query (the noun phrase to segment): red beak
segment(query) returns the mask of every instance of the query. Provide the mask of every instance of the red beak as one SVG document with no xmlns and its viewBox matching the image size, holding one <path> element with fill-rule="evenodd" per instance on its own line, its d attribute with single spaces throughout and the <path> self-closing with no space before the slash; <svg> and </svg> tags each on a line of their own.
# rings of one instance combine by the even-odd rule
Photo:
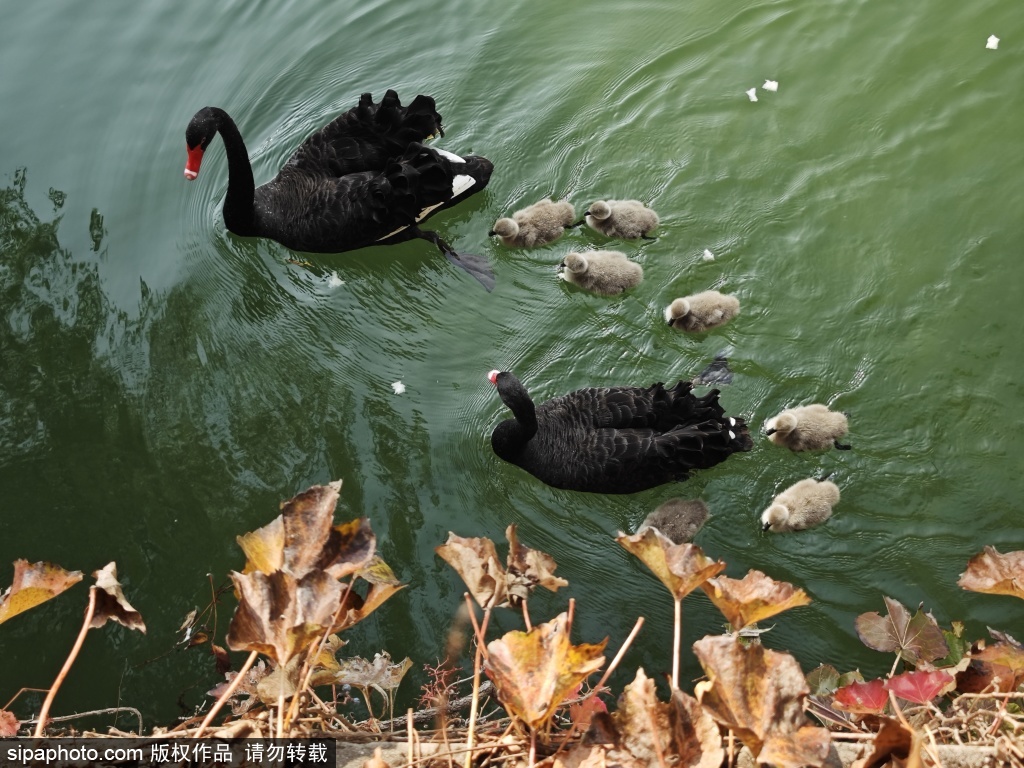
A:
<svg viewBox="0 0 1024 768">
<path fill-rule="evenodd" d="M 195 148 L 187 148 L 187 160 L 184 175 L 187 180 L 195 180 L 198 175 L 204 151 L 202 147 L 197 145 Z"/>
</svg>

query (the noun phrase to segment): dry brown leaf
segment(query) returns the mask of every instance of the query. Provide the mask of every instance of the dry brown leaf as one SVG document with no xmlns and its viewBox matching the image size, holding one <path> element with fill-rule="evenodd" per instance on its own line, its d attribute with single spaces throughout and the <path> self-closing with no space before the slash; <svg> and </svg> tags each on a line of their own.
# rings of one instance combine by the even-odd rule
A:
<svg viewBox="0 0 1024 768">
<path fill-rule="evenodd" d="M 242 681 L 234 690 L 229 700 L 233 714 L 237 716 L 246 713 L 258 700 L 257 692 L 259 683 L 270 672 L 265 662 L 261 659 L 247 671 Z M 225 673 L 225 681 L 219 684 L 209 691 L 207 695 L 219 699 L 230 686 L 238 673 L 234 671 Z"/>
<path fill-rule="evenodd" d="M 639 667 L 633 682 L 626 686 L 619 698 L 617 712 L 612 716 L 618 735 L 615 746 L 607 752 L 612 763 L 620 763 L 625 766 L 653 766 L 663 762 L 671 747 L 670 706 L 657 700 L 654 680 L 647 677 L 643 669 Z"/>
<path fill-rule="evenodd" d="M 19 721 L 15 715 L 11 712 L 6 710 L 0 709 L 0 738 L 11 738 L 17 735 L 20 725 Z"/>
<path fill-rule="evenodd" d="M 356 574 L 358 577 L 372 584 L 395 585 L 393 586 L 401 585 L 400 581 L 395 575 L 393 571 L 379 555 L 374 555 Z"/>
<path fill-rule="evenodd" d="M 332 626 L 332 631 L 339 631 L 343 628 L 347 628 L 364 619 L 374 611 L 384 602 L 407 585 L 401 584 L 390 584 L 376 583 L 371 585 L 366 597 L 362 599 L 361 603 L 355 607 L 340 612 L 341 618 Z M 346 598 L 346 605 L 351 602 Z M 349 596 L 355 596 L 350 591 Z"/>
<path fill-rule="evenodd" d="M 708 558 L 699 547 L 690 543 L 676 544 L 656 528 L 646 527 L 637 533 L 629 536 L 619 533 L 616 539 L 624 548 L 643 562 L 667 588 L 675 599 L 679 600 L 725 569 L 726 563 Z"/>
<path fill-rule="evenodd" d="M 750 570 L 743 579 L 737 580 L 725 576 L 709 579 L 702 585 L 709 598 L 723 614 L 736 631 L 794 607 L 806 605 L 811 602 L 805 592 L 789 583 L 776 581 L 757 570 Z"/>
<path fill-rule="evenodd" d="M 269 574 L 281 569 L 300 579 L 314 569 L 326 570 L 333 576 L 340 579 L 366 566 L 372 558 L 376 543 L 367 519 L 361 518 L 332 528 L 334 512 L 340 493 L 341 484 L 340 479 L 327 485 L 315 485 L 281 504 L 281 514 L 268 524 L 236 538 L 246 557 L 245 575 L 257 571 Z"/>
<path fill-rule="evenodd" d="M 288 660 L 286 664 L 277 666 L 268 674 L 258 681 L 256 688 L 257 695 L 264 704 L 274 705 L 281 699 L 289 699 L 298 690 L 302 664 L 302 657 L 297 655 Z"/>
<path fill-rule="evenodd" d="M 14 573 L 11 587 L 0 595 L 0 624 L 20 613 L 36 606 L 58 595 L 83 579 L 82 571 L 67 571 L 57 565 L 42 561 L 31 564 L 26 560 L 19 559 L 14 562 Z"/>
<path fill-rule="evenodd" d="M 254 650 L 269 656 L 279 665 L 284 665 L 297 654 L 319 638 L 332 622 L 342 596 L 343 587 L 339 582 L 324 572 L 315 570 L 299 580 L 282 570 L 268 575 L 258 571 L 247 574 L 230 573 L 239 597 L 239 603 L 228 630 L 227 643 L 232 650 Z"/>
<path fill-rule="evenodd" d="M 872 741 L 870 753 L 852 763 L 850 768 L 877 768 L 891 762 L 894 768 L 921 768 L 924 764 L 922 758 L 922 736 L 915 731 L 907 728 L 897 719 L 881 718 L 881 726 Z"/>
<path fill-rule="evenodd" d="M 695 686 L 698 700 L 720 724 L 734 731 L 760 762 L 768 762 L 788 768 L 810 765 L 821 766 L 827 756 L 830 740 L 828 730 L 808 725 L 804 712 L 804 700 L 810 691 L 797 661 L 790 655 L 769 650 L 758 644 L 745 645 L 732 636 L 708 636 L 694 643 L 694 652 L 709 679 Z"/>
<path fill-rule="evenodd" d="M 985 546 L 983 552 L 976 555 L 969 561 L 967 568 L 958 581 L 958 585 L 967 590 L 984 593 L 1009 595 L 1024 599 L 1024 551 L 1017 551 L 1001 554 L 993 546 Z"/>
<path fill-rule="evenodd" d="M 341 524 L 332 529 L 317 565 L 335 578 L 342 579 L 372 565 L 376 545 L 376 538 L 372 531 L 369 519 L 364 517 Z"/>
<path fill-rule="evenodd" d="M 724 764 L 726 755 L 719 728 L 711 714 L 701 706 L 697 700 L 677 689 L 672 695 L 675 753 L 683 757 L 680 765 L 692 768 L 715 768 Z"/>
<path fill-rule="evenodd" d="M 632 683 L 625 688 L 613 719 L 618 735 L 614 748 L 609 749 L 607 756 L 617 765 L 643 767 L 657 765 L 664 761 L 681 768 L 716 768 L 724 762 L 725 754 L 719 729 L 711 715 L 694 699 L 681 691 L 675 691 L 669 704 L 657 700 L 654 680 L 647 678 L 641 667 Z"/>
<path fill-rule="evenodd" d="M 141 616 L 128 602 L 124 596 L 121 585 L 117 578 L 116 563 L 112 561 L 103 568 L 93 573 L 96 583 L 92 589 L 96 590 L 96 606 L 89 628 L 98 628 L 112 620 L 130 629 L 146 632 L 145 624 Z"/>
<path fill-rule="evenodd" d="M 546 722 L 571 691 L 604 664 L 603 650 L 607 642 L 607 638 L 598 644 L 582 644 L 574 646 L 569 641 L 568 614 L 562 613 L 550 622 L 538 625 L 528 632 L 513 631 L 488 644 L 487 672 L 496 686 L 499 701 L 508 711 L 533 729 Z"/>
<path fill-rule="evenodd" d="M 568 581 L 554 575 L 557 565 L 553 557 L 543 552 L 526 547 L 518 542 L 515 523 L 506 528 L 506 536 L 510 545 L 507 561 L 508 592 L 512 606 L 517 606 L 519 601 L 526 600 L 534 588 L 539 585 L 552 592 L 562 587 L 568 586 Z"/>
<path fill-rule="evenodd" d="M 494 543 L 488 538 L 464 538 L 450 532 L 446 543 L 435 548 L 435 552 L 453 568 L 463 580 L 475 601 L 484 609 L 496 607 L 506 602 L 506 589 L 507 575 L 498 558 Z"/>
</svg>

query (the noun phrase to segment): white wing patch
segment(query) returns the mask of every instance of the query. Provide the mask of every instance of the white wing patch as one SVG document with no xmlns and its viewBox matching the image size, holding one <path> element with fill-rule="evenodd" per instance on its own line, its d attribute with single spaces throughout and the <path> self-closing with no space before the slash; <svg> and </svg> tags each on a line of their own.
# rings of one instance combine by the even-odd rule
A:
<svg viewBox="0 0 1024 768">
<path fill-rule="evenodd" d="M 452 162 L 465 163 L 466 161 L 461 157 L 451 152 L 437 147 L 433 147 L 434 151 L 441 155 L 445 157 Z"/>
<path fill-rule="evenodd" d="M 472 176 L 461 174 L 453 177 L 452 190 L 452 196 L 453 198 L 472 188 L 475 185 L 476 181 Z M 437 208 L 444 204 L 444 200 L 421 210 L 415 221 L 417 223 L 421 222 L 428 215 Z M 377 242 L 384 240 L 406 229 L 409 225 L 404 225 L 396 229 L 379 238 Z M 460 163 L 465 161 L 453 155 Z M 451 153 L 446 153 L 442 150 L 436 150 L 450 156 Z"/>
</svg>

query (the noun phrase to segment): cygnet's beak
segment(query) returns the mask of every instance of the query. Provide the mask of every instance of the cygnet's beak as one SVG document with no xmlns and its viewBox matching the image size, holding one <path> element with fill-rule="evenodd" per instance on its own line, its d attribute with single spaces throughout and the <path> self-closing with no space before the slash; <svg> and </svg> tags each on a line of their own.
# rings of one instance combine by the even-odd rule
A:
<svg viewBox="0 0 1024 768">
<path fill-rule="evenodd" d="M 498 234 L 496 233 L 493 229 L 489 231 L 488 236 L 494 236 Z"/>
<path fill-rule="evenodd" d="M 764 523 L 762 527 L 762 531 L 765 532 L 769 531 L 771 527 L 771 523 Z"/>
<path fill-rule="evenodd" d="M 773 428 L 766 430 L 766 436 L 770 436 L 778 431 L 776 430 L 778 429 Z"/>
<path fill-rule="evenodd" d="M 565 263 L 563 262 L 556 267 L 556 274 L 562 272 L 566 267 Z"/>
</svg>

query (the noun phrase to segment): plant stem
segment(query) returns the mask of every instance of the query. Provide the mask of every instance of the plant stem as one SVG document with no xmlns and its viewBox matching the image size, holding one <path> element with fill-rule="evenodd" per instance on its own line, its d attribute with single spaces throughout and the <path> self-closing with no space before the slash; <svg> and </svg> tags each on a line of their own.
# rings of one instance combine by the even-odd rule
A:
<svg viewBox="0 0 1024 768">
<path fill-rule="evenodd" d="M 228 687 L 222 694 L 214 704 L 210 711 L 206 716 L 195 735 L 195 738 L 199 738 L 225 703 L 239 686 L 247 673 L 256 660 L 258 655 L 257 651 L 252 651 L 250 655 Z"/>
<path fill-rule="evenodd" d="M 484 609 L 484 613 L 480 628 L 477 627 L 475 617 L 468 592 L 465 599 L 469 608 L 469 614 L 476 637 L 476 651 L 474 657 L 473 691 L 467 736 L 467 751 L 464 763 L 464 768 L 470 768 L 473 756 L 474 732 L 479 703 L 480 672 L 485 634 L 491 611 L 490 607 Z"/>
<path fill-rule="evenodd" d="M 602 687 L 619 663 L 638 632 L 642 626 L 644 621 L 644 617 L 638 617 L 633 629 L 621 647 L 606 671 L 595 687 L 591 691 L 585 699 L 592 695 Z"/>
<path fill-rule="evenodd" d="M 34 734 L 34 738 L 40 738 L 43 734 L 50 708 L 57 692 L 67 675 L 83 644 L 95 611 L 96 603 L 96 586 L 90 587 L 89 601 L 82 627 L 74 645 L 60 672 L 52 685 L 39 713 L 37 726 Z"/>
<path fill-rule="evenodd" d="M 673 691 L 678 690 L 679 662 L 681 639 L 681 597 L 674 597 L 674 633 L 673 646 L 672 669 L 672 678 L 671 682 Z"/>
</svg>

